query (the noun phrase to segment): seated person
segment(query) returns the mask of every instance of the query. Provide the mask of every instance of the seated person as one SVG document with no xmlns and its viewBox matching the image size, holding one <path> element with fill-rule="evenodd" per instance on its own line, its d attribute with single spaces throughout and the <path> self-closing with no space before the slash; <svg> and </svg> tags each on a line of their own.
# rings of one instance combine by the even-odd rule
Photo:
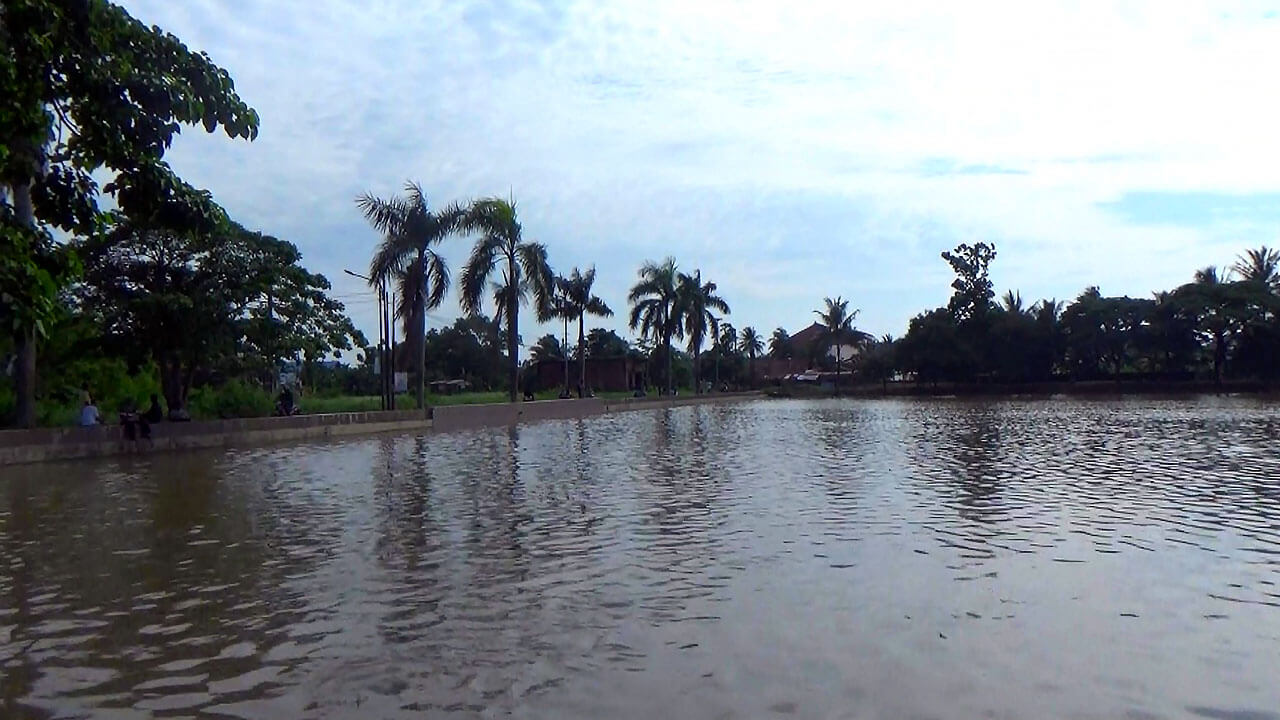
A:
<svg viewBox="0 0 1280 720">
<path fill-rule="evenodd" d="M 161 408 L 157 395 L 153 393 L 150 397 L 150 406 L 142 416 L 145 421 L 150 424 L 160 423 L 163 420 L 164 414 Z"/>
<path fill-rule="evenodd" d="M 79 419 L 79 425 L 83 427 L 92 427 L 101 424 L 102 420 L 98 408 L 93 403 L 92 399 L 85 400 L 80 412 Z"/>
</svg>

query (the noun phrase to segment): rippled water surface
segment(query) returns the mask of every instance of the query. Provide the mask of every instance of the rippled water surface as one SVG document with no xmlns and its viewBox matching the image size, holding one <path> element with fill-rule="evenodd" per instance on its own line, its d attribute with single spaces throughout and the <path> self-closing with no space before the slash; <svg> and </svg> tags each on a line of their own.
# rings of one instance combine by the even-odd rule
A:
<svg viewBox="0 0 1280 720">
<path fill-rule="evenodd" d="M 1247 399 L 1192 401 L 781 401 L 681 408 L 447 435 L 373 437 L 342 442 L 0 469 L 0 717 L 417 718 L 421 717 L 622 718 L 1173 718 L 1280 720 L 1280 409 Z"/>
</svg>

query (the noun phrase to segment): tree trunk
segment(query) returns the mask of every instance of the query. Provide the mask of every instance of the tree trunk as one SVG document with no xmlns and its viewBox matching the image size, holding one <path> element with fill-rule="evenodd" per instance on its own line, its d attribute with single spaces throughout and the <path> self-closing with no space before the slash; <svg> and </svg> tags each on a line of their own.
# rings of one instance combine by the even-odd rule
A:
<svg viewBox="0 0 1280 720">
<path fill-rule="evenodd" d="M 37 345 L 33 327 L 18 329 L 15 335 L 15 347 L 17 359 L 14 375 L 15 408 L 16 412 L 15 422 L 20 427 L 29 428 L 34 427 L 36 418 L 36 375 Z M 12 186 L 14 212 L 17 223 L 25 227 L 35 227 L 34 209 L 31 198 L 31 183 L 29 179 L 24 182 Z"/>
<path fill-rule="evenodd" d="M 508 333 L 507 346 L 509 354 L 509 398 L 512 403 L 517 402 L 518 396 L 519 372 L 518 341 L 518 322 L 519 300 L 517 293 L 512 290 L 508 299 L 507 318 Z M 518 284 L 514 257 L 509 259 L 508 272 L 508 282 L 514 286 Z"/>
<path fill-rule="evenodd" d="M 714 377 L 714 386 L 713 391 L 720 387 L 720 375 L 719 371 L 720 367 L 720 356 L 721 354 L 719 346 L 715 349 L 716 355 L 715 354 Z"/>
<path fill-rule="evenodd" d="M 419 273 L 421 281 L 421 286 L 415 289 L 415 298 L 413 312 L 416 316 L 413 325 L 415 336 L 412 349 L 415 358 L 416 390 L 416 405 L 419 410 L 425 409 L 425 334 L 426 330 L 425 293 L 426 278 L 425 255 L 424 249 L 420 248 L 418 252 Z"/>
<path fill-rule="evenodd" d="M 563 391 L 564 396 L 568 397 L 570 388 L 569 371 L 570 362 L 567 343 L 567 333 L 568 319 L 567 315 L 564 319 L 561 353 L 562 353 L 564 382 Z"/>
<path fill-rule="evenodd" d="M 838 343 L 836 346 L 836 357 L 837 363 L 835 380 L 834 391 L 835 396 L 839 397 L 839 385 L 841 373 L 841 349 Z"/>
<path fill-rule="evenodd" d="M 586 370 L 586 356 L 584 326 L 584 314 L 579 312 L 579 326 L 578 347 L 580 366 L 579 397 L 584 397 L 587 389 L 585 376 Z"/>
<path fill-rule="evenodd" d="M 35 391 L 36 371 L 36 340 L 33 332 L 30 328 L 16 331 L 14 337 L 17 360 L 14 375 L 14 388 L 16 404 L 15 422 L 18 427 L 31 428 L 35 426 L 36 416 Z"/>
<path fill-rule="evenodd" d="M 695 395 L 700 395 L 702 391 L 700 369 L 700 342 L 692 348 L 693 368 L 693 379 L 695 388 Z"/>
<path fill-rule="evenodd" d="M 664 337 L 664 344 L 666 371 L 667 393 L 669 396 L 674 394 L 674 384 L 673 371 L 672 350 L 669 334 Z"/>
<path fill-rule="evenodd" d="M 160 358 L 159 364 L 161 387 L 170 418 L 180 417 L 185 408 L 185 403 L 182 391 L 181 365 L 177 358 L 170 356 Z"/>
</svg>

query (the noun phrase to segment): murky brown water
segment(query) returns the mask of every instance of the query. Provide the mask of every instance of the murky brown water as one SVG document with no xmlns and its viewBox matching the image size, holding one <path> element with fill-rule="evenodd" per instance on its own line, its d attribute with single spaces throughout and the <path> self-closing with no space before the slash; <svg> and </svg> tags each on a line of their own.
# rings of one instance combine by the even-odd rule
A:
<svg viewBox="0 0 1280 720">
<path fill-rule="evenodd" d="M 418 718 L 422 717 L 737 718 L 1280 718 L 1280 408 L 1245 400 L 1196 401 L 876 402 L 775 402 L 683 408 L 452 435 L 396 437 L 218 453 L 160 456 L 0 470 L 0 662 L 4 717 Z"/>
</svg>

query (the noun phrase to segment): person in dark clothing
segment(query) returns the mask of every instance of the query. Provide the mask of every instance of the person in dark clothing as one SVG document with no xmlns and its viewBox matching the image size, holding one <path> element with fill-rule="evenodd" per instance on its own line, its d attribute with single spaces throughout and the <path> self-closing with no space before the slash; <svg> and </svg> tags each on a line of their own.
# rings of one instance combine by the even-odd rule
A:
<svg viewBox="0 0 1280 720">
<path fill-rule="evenodd" d="M 276 411 L 277 416 L 289 416 L 295 414 L 294 396 L 290 387 L 285 385 L 277 398 Z"/>
<path fill-rule="evenodd" d="M 142 416 L 145 421 L 150 424 L 160 423 L 163 420 L 164 414 L 159 402 L 157 395 L 153 393 L 150 397 L 150 406 Z"/>
</svg>

